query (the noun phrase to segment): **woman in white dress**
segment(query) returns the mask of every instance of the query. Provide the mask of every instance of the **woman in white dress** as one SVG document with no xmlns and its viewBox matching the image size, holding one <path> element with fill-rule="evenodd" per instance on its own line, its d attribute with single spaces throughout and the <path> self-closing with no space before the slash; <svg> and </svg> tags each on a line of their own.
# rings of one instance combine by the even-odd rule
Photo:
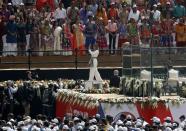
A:
<svg viewBox="0 0 186 131">
<path fill-rule="evenodd" d="M 94 44 L 93 49 L 92 51 L 89 45 L 89 52 L 91 56 L 91 58 L 89 62 L 90 66 L 89 78 L 90 79 L 88 80 L 93 82 L 95 76 L 95 80 L 98 82 L 102 82 L 103 81 L 101 77 L 99 72 L 98 71 L 98 67 L 97 69 L 98 63 L 97 58 L 99 54 L 99 50 L 97 45 L 95 45 Z"/>
</svg>

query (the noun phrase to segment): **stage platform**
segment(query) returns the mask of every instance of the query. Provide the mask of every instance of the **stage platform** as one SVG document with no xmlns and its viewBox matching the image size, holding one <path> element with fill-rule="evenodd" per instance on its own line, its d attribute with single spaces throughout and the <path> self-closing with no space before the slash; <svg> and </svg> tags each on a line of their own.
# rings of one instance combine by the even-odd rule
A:
<svg viewBox="0 0 186 131">
<path fill-rule="evenodd" d="M 135 119 L 139 117 L 143 117 L 145 121 L 146 121 L 150 124 L 152 123 L 151 118 L 154 116 L 159 117 L 162 123 L 164 122 L 164 118 L 168 116 L 172 117 L 172 121 L 179 121 L 179 116 L 186 114 L 186 99 L 178 96 L 161 96 L 160 98 L 154 97 L 128 97 L 123 95 L 113 94 L 88 94 L 76 92 L 75 91 L 61 90 L 58 94 L 56 104 L 56 116 L 63 118 L 66 115 L 78 115 L 80 114 L 86 117 L 91 116 L 95 116 L 98 112 L 101 116 L 101 118 L 105 118 L 107 114 L 113 117 L 114 121 L 118 120 L 121 114 L 130 115 L 131 115 L 133 119 Z"/>
</svg>

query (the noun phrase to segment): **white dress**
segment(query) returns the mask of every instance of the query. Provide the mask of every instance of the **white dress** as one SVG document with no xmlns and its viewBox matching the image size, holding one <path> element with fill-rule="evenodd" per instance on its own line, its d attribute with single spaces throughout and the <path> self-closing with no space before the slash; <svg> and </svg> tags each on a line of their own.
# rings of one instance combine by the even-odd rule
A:
<svg viewBox="0 0 186 131">
<path fill-rule="evenodd" d="M 61 36 L 62 28 L 60 26 L 56 27 L 56 29 L 54 31 L 54 51 L 57 51 L 53 53 L 56 55 L 60 55 L 60 54 L 59 50 L 61 50 Z"/>
<path fill-rule="evenodd" d="M 99 50 L 91 51 L 91 49 L 89 49 L 89 53 L 91 54 L 91 58 L 89 62 L 90 66 L 89 79 L 89 81 L 93 81 L 95 76 L 95 80 L 98 82 L 102 82 L 103 81 L 101 77 L 99 72 L 98 71 L 97 67 L 98 63 L 97 58 L 99 54 Z"/>
</svg>

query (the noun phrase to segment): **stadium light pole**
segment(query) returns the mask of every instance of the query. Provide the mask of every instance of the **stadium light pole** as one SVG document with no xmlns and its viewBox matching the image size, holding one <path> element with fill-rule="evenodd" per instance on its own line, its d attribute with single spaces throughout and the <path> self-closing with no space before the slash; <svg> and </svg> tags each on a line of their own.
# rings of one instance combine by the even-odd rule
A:
<svg viewBox="0 0 186 131">
<path fill-rule="evenodd" d="M 153 53 L 152 44 L 150 47 L 150 56 L 151 70 L 151 87 L 150 91 L 151 91 L 150 95 L 152 98 L 153 94 L 153 59 L 152 61 L 153 57 L 153 55 L 152 57 Z"/>
</svg>

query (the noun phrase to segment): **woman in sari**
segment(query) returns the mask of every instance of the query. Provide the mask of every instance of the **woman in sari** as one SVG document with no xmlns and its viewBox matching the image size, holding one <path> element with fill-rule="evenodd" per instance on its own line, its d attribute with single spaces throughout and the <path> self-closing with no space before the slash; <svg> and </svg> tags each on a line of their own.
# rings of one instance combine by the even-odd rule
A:
<svg viewBox="0 0 186 131">
<path fill-rule="evenodd" d="M 107 47 L 107 40 L 105 36 L 106 34 L 106 30 L 104 24 L 104 22 L 101 16 L 99 19 L 98 17 L 97 28 L 97 40 L 96 40 L 98 45 L 101 50 L 108 48 Z M 101 52 L 104 54 L 104 51 Z"/>
<path fill-rule="evenodd" d="M 120 49 L 119 53 L 121 53 L 121 49 L 122 49 L 124 43 L 128 41 L 127 38 L 128 37 L 127 34 L 127 24 L 125 23 L 126 21 L 121 20 L 118 27 L 119 38 L 118 41 L 118 49 Z"/>
<path fill-rule="evenodd" d="M 107 25 L 108 20 L 107 15 L 105 8 L 104 9 L 100 3 L 98 6 L 98 8 L 96 13 L 96 17 L 97 19 L 102 18 L 105 26 L 106 25 Z"/>
<path fill-rule="evenodd" d="M 62 51 L 63 49 L 62 55 L 63 55 L 67 56 L 72 55 L 72 48 L 73 38 L 73 34 L 71 32 L 71 28 L 69 20 L 66 20 L 62 27 L 62 31 L 63 29 L 62 34 Z"/>
<path fill-rule="evenodd" d="M 51 51 L 53 48 L 53 40 L 52 29 L 50 25 L 48 20 L 45 20 L 43 25 L 41 25 L 41 45 L 40 50 L 45 51 Z M 45 52 L 42 54 L 47 55 L 52 54 L 49 52 Z"/>
<path fill-rule="evenodd" d="M 78 19 L 77 21 L 74 25 L 73 23 L 73 32 L 74 38 L 73 45 L 73 49 L 77 49 L 78 50 L 78 54 L 80 55 L 84 55 L 85 53 L 84 49 L 85 51 L 85 45 L 84 44 L 85 40 L 83 32 L 84 28 L 84 27 L 80 22 Z"/>
<path fill-rule="evenodd" d="M 38 51 L 39 51 L 39 28 L 37 23 L 33 18 L 33 21 L 30 32 L 29 31 L 30 35 L 30 47 L 31 51 L 36 51 L 31 54 L 34 56 L 38 56 L 39 52 L 35 52 Z"/>
<path fill-rule="evenodd" d="M 131 44 L 134 45 L 138 45 L 139 43 L 139 35 L 137 34 L 139 34 L 136 21 L 134 21 L 136 20 L 132 18 L 131 17 L 130 22 L 128 25 L 128 33 L 129 37 L 128 37 L 130 41 Z"/>
</svg>

